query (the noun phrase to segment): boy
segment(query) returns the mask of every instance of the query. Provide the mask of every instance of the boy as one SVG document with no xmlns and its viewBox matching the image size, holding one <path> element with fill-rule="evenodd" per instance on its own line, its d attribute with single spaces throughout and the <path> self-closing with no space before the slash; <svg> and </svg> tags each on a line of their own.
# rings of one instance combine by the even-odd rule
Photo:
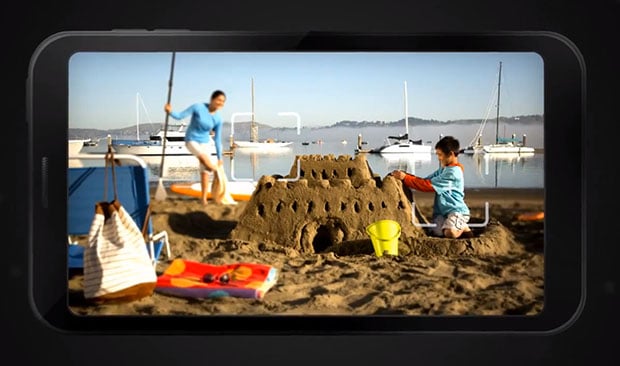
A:
<svg viewBox="0 0 620 366">
<path fill-rule="evenodd" d="M 425 192 L 435 192 L 433 212 L 433 221 L 436 225 L 433 229 L 433 233 L 438 236 L 444 236 L 448 238 L 472 237 L 473 233 L 467 224 L 470 217 L 470 212 L 464 201 L 464 184 L 463 167 L 458 161 L 457 156 L 460 149 L 459 141 L 451 136 L 446 136 L 437 142 L 435 149 L 441 167 L 426 178 L 421 178 L 396 169 L 391 174 L 397 179 L 402 180 L 404 185 L 409 188 Z"/>
</svg>

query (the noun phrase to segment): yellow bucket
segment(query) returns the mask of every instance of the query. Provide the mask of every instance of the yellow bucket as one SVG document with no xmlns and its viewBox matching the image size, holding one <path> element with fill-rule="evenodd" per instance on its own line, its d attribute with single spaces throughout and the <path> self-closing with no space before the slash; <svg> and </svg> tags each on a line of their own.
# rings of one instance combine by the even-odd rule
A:
<svg viewBox="0 0 620 366">
<path fill-rule="evenodd" d="M 398 222 L 391 220 L 380 220 L 373 223 L 366 227 L 366 231 L 370 237 L 376 254 L 379 258 L 386 252 L 391 255 L 398 255 L 398 242 L 401 232 L 401 228 Z"/>
</svg>

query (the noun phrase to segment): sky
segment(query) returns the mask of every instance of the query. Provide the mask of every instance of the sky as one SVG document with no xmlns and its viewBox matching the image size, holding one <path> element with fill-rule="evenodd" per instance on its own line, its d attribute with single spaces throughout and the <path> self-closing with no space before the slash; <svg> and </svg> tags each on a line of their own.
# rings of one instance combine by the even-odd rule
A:
<svg viewBox="0 0 620 366">
<path fill-rule="evenodd" d="M 440 120 L 479 119 L 486 117 L 489 106 L 493 108 L 491 116 L 495 114 L 499 62 L 502 61 L 500 116 L 544 114 L 543 60 L 537 53 L 372 53 L 368 52 L 346 53 L 243 53 L 235 52 L 193 53 L 176 53 L 171 102 L 174 111 L 180 111 L 194 103 L 208 101 L 212 92 L 217 89 L 226 92 L 227 100 L 221 112 L 224 121 L 229 122 L 233 113 L 252 112 L 251 81 L 254 77 L 255 111 L 256 121 L 276 127 L 296 127 L 296 118 L 289 116 L 278 116 L 278 112 L 295 112 L 300 115 L 302 128 L 329 125 L 343 120 L 395 122 L 404 118 L 404 81 L 407 85 L 409 117 Z M 69 128 L 119 129 L 135 125 L 138 117 L 140 123 L 162 123 L 165 118 L 164 106 L 167 98 L 172 53 L 79 53 L 73 55 L 69 62 Z M 137 93 L 144 103 L 137 113 Z M 249 117 L 240 117 L 234 121 L 247 121 Z"/>
</svg>

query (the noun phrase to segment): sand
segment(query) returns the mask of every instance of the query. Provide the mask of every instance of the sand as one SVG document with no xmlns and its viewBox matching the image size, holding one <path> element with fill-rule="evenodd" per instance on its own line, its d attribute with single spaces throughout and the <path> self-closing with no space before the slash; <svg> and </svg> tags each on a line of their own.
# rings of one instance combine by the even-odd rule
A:
<svg viewBox="0 0 620 366">
<path fill-rule="evenodd" d="M 492 220 L 487 230 L 504 233 L 495 237 L 498 250 L 453 252 L 447 250 L 444 254 L 420 255 L 404 246 L 399 256 L 375 257 L 369 244 L 361 243 L 356 251 L 341 251 L 305 254 L 293 248 L 254 241 L 235 240 L 228 238 L 247 203 L 241 202 L 235 206 L 210 204 L 205 208 L 195 199 L 170 194 L 164 202 L 153 201 L 153 224 L 156 231 L 166 230 L 169 234 L 173 259 L 162 257 L 157 269 L 160 274 L 174 258 L 222 264 L 244 261 L 271 264 L 280 270 L 278 282 L 261 300 L 236 298 L 187 299 L 158 294 L 130 303 L 99 305 L 88 304 L 81 292 L 82 275 L 78 272 L 70 274 L 69 287 L 70 307 L 76 314 L 126 315 L 293 314 L 338 314 L 473 315 L 536 314 L 542 311 L 544 297 L 543 222 L 519 222 L 514 218 L 520 213 L 543 210 L 543 189 L 478 189 L 466 191 L 466 201 L 472 212 L 472 217 L 483 218 L 484 202 L 489 201 Z M 426 215 L 431 216 L 433 194 L 415 193 L 416 206 Z M 467 239 L 432 239 L 448 248 L 463 244 Z"/>
</svg>

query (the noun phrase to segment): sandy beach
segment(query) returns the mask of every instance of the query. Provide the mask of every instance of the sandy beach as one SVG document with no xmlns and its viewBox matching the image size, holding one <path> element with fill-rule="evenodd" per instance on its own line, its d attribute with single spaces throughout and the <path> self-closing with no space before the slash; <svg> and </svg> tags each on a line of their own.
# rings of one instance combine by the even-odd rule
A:
<svg viewBox="0 0 620 366">
<path fill-rule="evenodd" d="M 485 231 L 475 230 L 481 241 L 486 234 L 499 233 L 486 251 L 463 251 L 459 254 L 447 249 L 444 254 L 420 255 L 409 249 L 407 243 L 400 243 L 398 256 L 375 257 L 370 240 L 358 242 L 357 250 L 303 253 L 293 248 L 257 241 L 234 240 L 229 237 L 248 202 L 240 202 L 235 206 L 210 204 L 204 208 L 196 199 L 183 197 L 170 193 L 165 201 L 152 201 L 154 231 L 166 230 L 170 238 L 172 258 L 168 259 L 163 254 L 157 268 L 158 273 L 162 273 L 174 258 L 217 264 L 252 262 L 273 265 L 280 271 L 277 283 L 261 300 L 229 297 L 197 300 L 158 294 L 129 303 L 98 305 L 90 304 L 84 299 L 81 287 L 82 276 L 80 272 L 70 273 L 69 282 L 70 310 L 81 315 L 198 315 L 221 314 L 341 314 L 470 315 L 537 314 L 542 310 L 544 297 L 543 221 L 516 221 L 517 214 L 544 210 L 543 189 L 469 189 L 465 197 L 472 214 L 472 222 L 482 222 L 484 215 L 484 202 L 489 202 L 491 219 Z M 416 193 L 415 202 L 420 211 L 429 218 L 432 211 L 433 194 Z M 421 238 L 449 248 L 461 245 L 471 239 Z"/>
</svg>

